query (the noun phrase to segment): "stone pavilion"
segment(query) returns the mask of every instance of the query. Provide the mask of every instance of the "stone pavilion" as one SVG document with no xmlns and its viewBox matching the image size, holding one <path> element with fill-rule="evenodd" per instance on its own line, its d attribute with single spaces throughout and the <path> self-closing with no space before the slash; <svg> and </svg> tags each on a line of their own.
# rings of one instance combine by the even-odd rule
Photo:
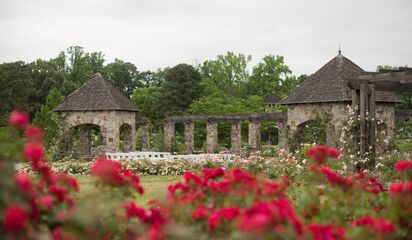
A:
<svg viewBox="0 0 412 240">
<path fill-rule="evenodd" d="M 338 55 L 332 59 L 299 86 L 285 98 L 278 103 L 287 106 L 287 121 L 288 137 L 289 147 L 301 143 L 303 139 L 304 127 L 312 121 L 317 121 L 320 119 L 326 120 L 326 140 L 327 144 L 335 147 L 340 147 L 340 140 L 343 128 L 348 122 L 350 109 L 347 107 L 352 105 L 352 97 L 353 91 L 349 88 L 348 80 L 357 79 L 358 75 L 369 74 L 350 60 L 342 55 L 340 51 Z M 377 126 L 378 132 L 384 132 L 386 139 L 391 140 L 394 138 L 395 120 L 395 104 L 401 102 L 400 98 L 392 92 L 376 91 L 376 119 L 382 123 Z M 295 140 L 294 144 L 290 143 Z"/>
<path fill-rule="evenodd" d="M 80 147 L 79 151 L 81 155 L 86 155 L 90 154 L 91 148 L 91 134 L 92 128 L 98 126 L 103 137 L 104 152 L 118 152 L 120 140 L 121 136 L 124 143 L 123 150 L 127 152 L 135 150 L 136 113 L 140 111 L 126 96 L 99 73 L 97 73 L 79 88 L 71 94 L 60 104 L 54 110 L 60 113 L 64 120 L 68 129 L 76 127 L 79 128 L 80 136 Z"/>
</svg>

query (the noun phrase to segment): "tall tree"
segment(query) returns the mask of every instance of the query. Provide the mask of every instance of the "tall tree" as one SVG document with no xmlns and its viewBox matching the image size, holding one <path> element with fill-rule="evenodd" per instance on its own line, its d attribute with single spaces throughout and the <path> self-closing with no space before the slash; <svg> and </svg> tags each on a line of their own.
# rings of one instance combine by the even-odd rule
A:
<svg viewBox="0 0 412 240">
<path fill-rule="evenodd" d="M 6 123 L 6 119 L 8 115 L 11 111 L 15 109 L 19 109 L 24 110 L 29 112 L 33 112 L 34 107 L 33 103 L 29 101 L 31 95 L 33 95 L 34 87 L 30 77 L 30 66 L 20 61 L 19 62 L 9 63 L 0 64 L 0 97 L 1 101 L 0 108 L 0 126 L 4 126 Z"/>
<path fill-rule="evenodd" d="M 150 86 L 148 87 L 138 88 L 132 95 L 131 99 L 133 103 L 135 103 L 138 107 L 140 111 L 138 115 L 146 117 L 150 119 L 152 123 L 154 122 L 158 122 L 161 118 L 161 111 L 159 111 L 158 107 L 160 106 L 158 102 L 159 98 L 160 87 L 154 86 Z"/>
<path fill-rule="evenodd" d="M 79 86 L 86 81 L 86 80 L 97 72 L 101 72 L 104 67 L 104 54 L 100 52 L 96 52 L 88 53 L 85 52 L 83 47 L 77 46 L 72 46 L 67 49 L 65 54 L 66 58 L 66 69 L 68 73 L 68 78 L 77 85 Z"/>
<path fill-rule="evenodd" d="M 41 106 L 40 110 L 36 113 L 34 118 L 33 123 L 43 128 L 45 133 L 45 138 L 46 146 L 48 146 L 56 135 L 59 128 L 57 124 L 57 113 L 53 112 L 53 110 L 57 105 L 63 101 L 64 97 L 56 87 L 50 90 L 45 103 Z"/>
<path fill-rule="evenodd" d="M 165 80 L 161 86 L 159 97 L 160 110 L 166 115 L 186 113 L 191 103 L 200 96 L 201 92 L 200 81 L 201 81 L 201 77 L 199 73 L 193 66 L 186 64 L 180 64 L 166 71 L 165 76 Z"/>
<path fill-rule="evenodd" d="M 205 94 L 210 94 L 216 91 L 221 91 L 225 93 L 230 96 L 239 97 L 244 95 L 246 91 L 246 84 L 249 80 L 248 64 L 250 63 L 251 59 L 250 55 L 246 56 L 242 54 L 237 55 L 232 52 L 227 52 L 226 55 L 219 55 L 215 60 L 205 61 L 200 67 L 202 75 L 202 82 L 205 87 Z"/>
<path fill-rule="evenodd" d="M 248 85 L 249 94 L 254 95 L 262 96 L 264 97 L 269 95 L 273 92 L 276 92 L 280 96 L 284 97 L 296 86 L 295 79 L 290 77 L 292 72 L 287 65 L 285 65 L 283 56 L 266 55 L 253 69 L 252 75 L 250 81 Z"/>
<path fill-rule="evenodd" d="M 164 76 L 166 71 L 167 73 L 168 68 L 164 69 L 163 70 L 159 68 L 156 72 L 151 71 L 147 71 L 141 72 L 138 74 L 139 83 L 140 81 L 144 86 L 148 87 L 149 86 L 155 86 L 160 87 L 160 86 L 164 81 Z"/>
<path fill-rule="evenodd" d="M 143 85 L 138 79 L 139 75 L 135 65 L 129 62 L 125 62 L 116 58 L 113 63 L 108 64 L 105 68 L 103 72 L 106 77 L 117 87 L 124 92 L 127 96 L 131 96 L 134 91 L 139 87 Z"/>
</svg>

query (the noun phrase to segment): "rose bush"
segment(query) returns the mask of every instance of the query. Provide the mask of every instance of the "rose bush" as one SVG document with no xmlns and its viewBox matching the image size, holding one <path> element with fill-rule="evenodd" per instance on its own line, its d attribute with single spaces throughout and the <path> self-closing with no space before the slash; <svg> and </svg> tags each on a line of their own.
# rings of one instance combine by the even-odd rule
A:
<svg viewBox="0 0 412 240">
<path fill-rule="evenodd" d="M 289 164 L 300 165 L 301 174 L 292 173 L 287 170 L 277 170 L 278 180 L 270 180 L 271 173 L 256 175 L 262 164 L 271 164 L 260 158 L 250 165 L 242 165 L 241 161 L 229 168 L 216 167 L 199 169 L 185 172 L 181 181 L 169 186 L 165 198 L 152 200 L 147 209 L 137 205 L 132 198 L 144 192 L 137 175 L 121 162 L 101 158 L 89 163 L 89 171 L 96 179 L 96 187 L 99 193 L 84 202 L 76 202 L 75 193 L 81 190 L 73 176 L 56 172 L 45 159 L 45 153 L 42 143 L 42 130 L 29 124 L 27 115 L 21 112 L 13 112 L 9 119 L 10 128 L 1 133 L 0 156 L 0 214 L 1 218 L 0 237 L 7 239 L 412 239 L 412 161 L 400 161 L 393 165 L 398 178 L 390 183 L 384 183 L 366 171 L 355 173 L 349 171 L 343 172 L 334 167 L 343 159 L 338 150 L 325 146 L 314 146 L 307 151 L 308 161 L 289 157 L 276 165 Z M 33 174 L 15 172 L 15 163 L 24 158 Z M 241 166 L 250 166 L 244 170 Z"/>
</svg>

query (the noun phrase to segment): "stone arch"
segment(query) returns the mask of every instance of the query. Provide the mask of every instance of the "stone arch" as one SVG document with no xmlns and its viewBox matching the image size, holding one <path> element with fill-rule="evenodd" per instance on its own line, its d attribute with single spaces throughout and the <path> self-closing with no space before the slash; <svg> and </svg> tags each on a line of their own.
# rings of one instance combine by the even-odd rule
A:
<svg viewBox="0 0 412 240">
<path fill-rule="evenodd" d="M 90 156 L 94 155 L 95 151 L 92 151 L 94 147 L 99 147 L 97 146 L 93 146 L 92 132 L 97 131 L 99 138 L 99 135 L 103 136 L 101 128 L 101 126 L 91 123 L 81 123 L 79 124 L 75 124 L 70 126 L 69 131 L 76 130 L 78 130 L 79 138 L 79 145 L 77 150 L 76 155 L 83 156 Z M 104 139 L 101 139 L 102 143 L 104 143 Z"/>
<path fill-rule="evenodd" d="M 296 141 L 296 135 L 302 132 L 301 126 L 307 122 L 313 120 L 317 121 L 321 121 L 325 123 L 326 139 L 326 144 L 335 147 L 340 148 L 340 138 L 342 133 L 342 129 L 344 124 L 347 119 L 348 114 L 346 106 L 344 103 L 321 103 L 311 104 L 300 104 L 292 106 L 288 106 L 288 113 L 287 124 L 289 129 L 288 140 L 288 145 L 290 146 L 290 150 L 295 150 L 297 146 L 296 143 L 300 142 L 301 138 Z"/>
</svg>

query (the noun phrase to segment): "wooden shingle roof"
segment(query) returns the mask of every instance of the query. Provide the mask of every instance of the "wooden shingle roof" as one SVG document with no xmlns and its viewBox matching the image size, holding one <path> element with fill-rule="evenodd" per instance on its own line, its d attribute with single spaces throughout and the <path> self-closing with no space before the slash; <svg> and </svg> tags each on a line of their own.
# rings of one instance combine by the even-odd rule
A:
<svg viewBox="0 0 412 240">
<path fill-rule="evenodd" d="M 366 72 L 350 60 L 339 53 L 336 57 L 331 60 L 309 78 L 296 88 L 285 98 L 278 103 L 285 105 L 291 104 L 308 103 L 333 102 L 344 102 L 351 101 L 352 97 L 351 90 L 348 84 L 348 80 L 357 78 L 358 76 L 366 73 Z M 381 102 L 390 102 L 392 103 L 401 102 L 401 100 L 396 94 L 389 92 L 376 91 L 376 101 Z"/>
<path fill-rule="evenodd" d="M 79 88 L 71 94 L 61 103 L 53 110 L 60 112 L 67 111 L 97 111 L 110 110 L 125 111 L 138 112 L 139 110 L 121 91 L 114 86 L 99 73 L 97 73 Z"/>
</svg>

